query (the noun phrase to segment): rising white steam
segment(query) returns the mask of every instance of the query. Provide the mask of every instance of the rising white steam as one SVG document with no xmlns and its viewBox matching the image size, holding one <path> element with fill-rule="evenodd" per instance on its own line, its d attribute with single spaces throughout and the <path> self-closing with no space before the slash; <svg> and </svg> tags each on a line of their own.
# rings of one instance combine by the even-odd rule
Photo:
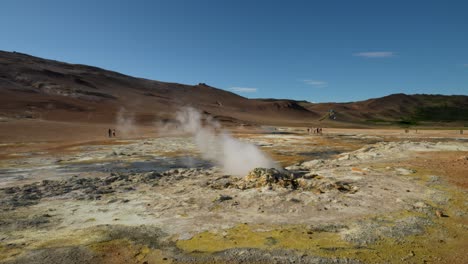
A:
<svg viewBox="0 0 468 264">
<path fill-rule="evenodd" d="M 122 108 L 120 108 L 116 116 L 116 130 L 117 136 L 127 137 L 136 135 L 137 133 L 137 127 L 135 123 L 135 118 L 133 113 L 126 111 L 126 109 Z"/>
<path fill-rule="evenodd" d="M 277 168 L 277 164 L 263 153 L 258 147 L 250 143 L 241 141 L 236 139 L 226 132 L 221 130 L 219 124 L 208 118 L 204 120 L 202 114 L 197 110 L 193 108 L 185 108 L 178 112 L 176 116 L 177 120 L 180 124 L 182 131 L 187 132 L 193 135 L 194 141 L 201 152 L 204 158 L 215 162 L 218 166 L 222 167 L 225 172 L 232 175 L 243 176 L 253 169 L 258 167 L 267 168 Z"/>
</svg>

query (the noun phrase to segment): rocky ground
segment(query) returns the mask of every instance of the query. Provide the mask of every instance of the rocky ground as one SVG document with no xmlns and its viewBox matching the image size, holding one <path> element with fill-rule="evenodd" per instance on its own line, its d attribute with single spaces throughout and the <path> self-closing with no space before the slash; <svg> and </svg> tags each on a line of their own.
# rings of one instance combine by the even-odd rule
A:
<svg viewBox="0 0 468 264">
<path fill-rule="evenodd" d="M 4 144 L 0 166 L 0 263 L 291 263 L 468 263 L 464 249 L 468 244 L 468 203 L 466 185 L 468 173 L 468 141 L 464 138 L 410 138 L 403 136 L 363 135 L 352 133 L 317 136 L 289 130 L 260 134 L 238 134 L 239 138 L 256 144 L 277 160 L 284 169 L 256 169 L 244 176 L 227 175 L 213 163 L 202 158 L 189 137 L 171 136 L 136 140 L 120 140 L 99 144 L 81 144 L 57 151 L 46 150 L 33 153 L 14 153 L 15 146 Z"/>
</svg>

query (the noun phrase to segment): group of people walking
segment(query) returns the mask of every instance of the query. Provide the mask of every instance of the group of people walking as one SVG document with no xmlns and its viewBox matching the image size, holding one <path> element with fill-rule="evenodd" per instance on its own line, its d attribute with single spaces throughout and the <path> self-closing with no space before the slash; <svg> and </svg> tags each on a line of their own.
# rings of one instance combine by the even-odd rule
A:
<svg viewBox="0 0 468 264">
<path fill-rule="evenodd" d="M 308 135 L 309 134 L 314 133 L 312 134 L 317 134 L 321 135 L 322 133 L 322 128 L 307 128 Z"/>
</svg>

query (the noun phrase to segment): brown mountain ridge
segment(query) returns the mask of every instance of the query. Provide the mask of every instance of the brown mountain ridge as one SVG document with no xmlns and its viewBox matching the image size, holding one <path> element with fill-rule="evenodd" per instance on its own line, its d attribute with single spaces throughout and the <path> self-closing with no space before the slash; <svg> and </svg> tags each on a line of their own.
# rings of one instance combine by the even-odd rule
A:
<svg viewBox="0 0 468 264">
<path fill-rule="evenodd" d="M 117 113 L 123 109 L 134 116 L 137 122 L 147 123 L 171 119 L 175 111 L 184 106 L 192 106 L 206 112 L 224 122 L 262 124 L 278 124 L 299 125 L 324 122 L 328 125 L 359 124 L 371 124 L 389 122 L 468 122 L 468 96 L 462 95 L 453 96 L 435 95 L 414 95 L 396 94 L 364 101 L 344 103 L 314 103 L 284 99 L 249 99 L 228 91 L 215 88 L 203 83 L 191 85 L 163 82 L 134 77 L 95 67 L 77 64 L 72 64 L 40 58 L 21 53 L 0 51 L 0 117 L 6 119 L 33 119 L 98 123 L 111 123 L 115 120 Z M 329 114 L 332 109 L 334 114 Z"/>
</svg>

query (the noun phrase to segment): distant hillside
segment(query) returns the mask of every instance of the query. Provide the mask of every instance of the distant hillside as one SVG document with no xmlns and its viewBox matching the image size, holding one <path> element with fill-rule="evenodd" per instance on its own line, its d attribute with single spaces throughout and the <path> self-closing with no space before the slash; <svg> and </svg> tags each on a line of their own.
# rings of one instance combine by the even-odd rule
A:
<svg viewBox="0 0 468 264">
<path fill-rule="evenodd" d="M 188 85 L 155 81 L 141 78 L 137 78 L 95 67 L 68 63 L 44 59 L 20 53 L 0 51 L 0 118 L 25 119 L 29 118 L 49 120 L 110 123 L 115 121 L 117 113 L 124 111 L 135 117 L 137 123 L 147 123 L 171 119 L 177 110 L 184 106 L 192 106 L 200 109 L 225 123 L 240 124 L 276 124 L 303 125 L 323 123 L 328 126 L 353 124 L 368 125 L 400 122 L 413 124 L 417 122 L 468 122 L 468 96 L 418 95 L 395 94 L 379 98 L 356 102 L 342 103 L 314 103 L 284 99 L 248 99 L 233 93 L 212 87 L 206 84 Z M 336 119 L 328 118 L 330 109 Z"/>
<path fill-rule="evenodd" d="M 176 110 L 183 106 L 193 106 L 216 116 L 228 116 L 234 122 L 250 122 L 269 123 L 277 121 L 284 122 L 299 122 L 316 119 L 318 114 L 299 106 L 295 101 L 289 100 L 264 101 L 256 100 L 250 100 L 233 93 L 212 87 L 206 84 L 190 85 L 162 82 L 133 77 L 110 71 L 90 66 L 65 63 L 31 56 L 25 54 L 0 51 L 0 115 L 18 118 L 38 118 L 54 120 L 86 121 L 93 122 L 111 122 L 115 119 L 116 113 L 122 109 L 135 115 L 138 121 L 149 122 L 170 118 Z"/>
<path fill-rule="evenodd" d="M 319 113 L 325 113 L 331 109 L 335 110 L 337 119 L 347 122 L 388 123 L 415 124 L 419 122 L 441 122 L 468 121 L 468 96 L 460 95 L 449 96 L 441 95 L 415 94 L 417 95 L 395 94 L 384 97 L 355 102 L 343 103 L 323 103 L 319 104 L 303 103 L 304 108 Z"/>
</svg>

